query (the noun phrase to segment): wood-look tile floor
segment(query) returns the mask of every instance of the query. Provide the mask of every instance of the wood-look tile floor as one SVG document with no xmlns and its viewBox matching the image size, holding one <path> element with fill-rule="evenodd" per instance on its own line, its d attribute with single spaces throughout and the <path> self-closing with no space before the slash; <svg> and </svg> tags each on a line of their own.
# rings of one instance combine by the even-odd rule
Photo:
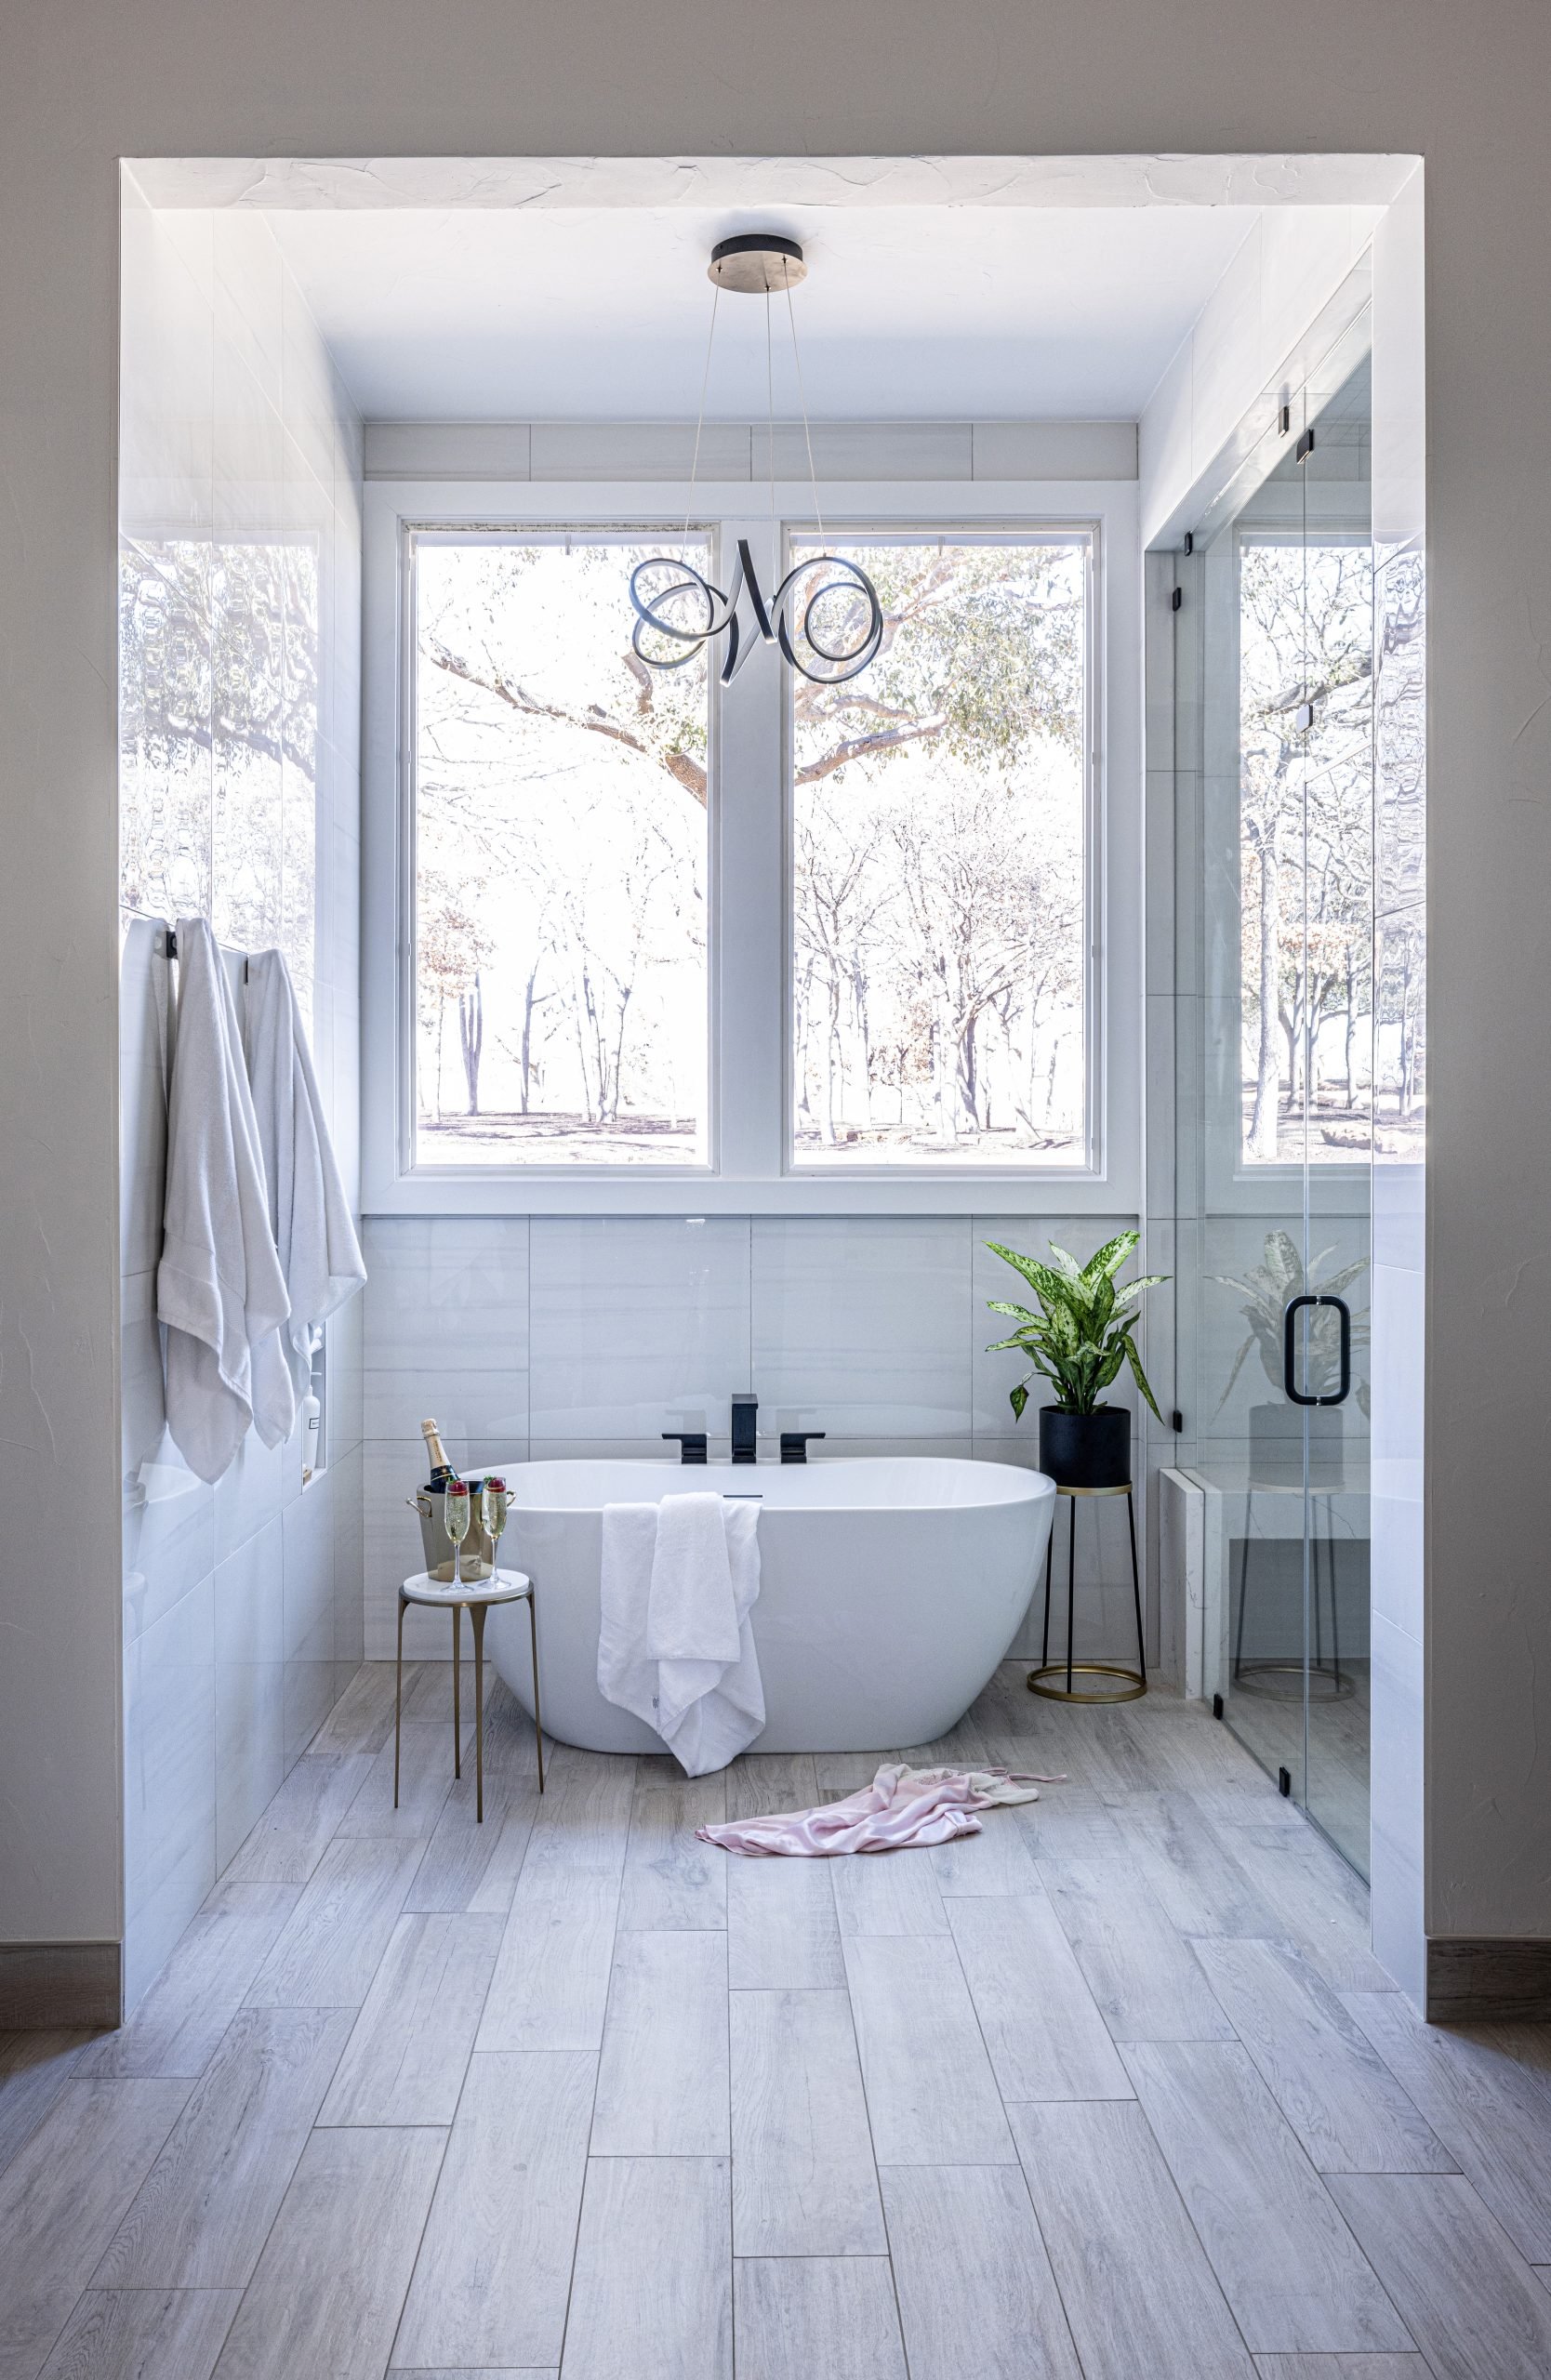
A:
<svg viewBox="0 0 1551 2380">
<path fill-rule="evenodd" d="M 1162 1693 L 1125 1709 L 1067 1712 L 1031 1699 L 1010 1663 L 939 1752 L 1067 1773 L 1026 1810 L 990 1813 L 981 1836 L 937 1850 L 829 1863 L 737 1860 L 696 1841 L 696 1824 L 848 1792 L 872 1759 L 756 1755 L 692 1783 L 670 1763 L 556 1752 L 540 1801 L 527 1726 L 501 1690 L 489 1715 L 485 1824 L 451 1775 L 449 1673 L 428 1664 L 410 1680 L 400 1808 L 392 1809 L 391 1670 L 363 1668 L 123 2032 L 0 2037 L 0 2380 L 380 2380 L 391 2370 L 457 2380 L 1546 2380 L 1551 2356 L 1551 2034 L 1528 2028 L 1425 2029 L 1368 1954 L 1363 1892 L 1219 1725 Z"/>
</svg>

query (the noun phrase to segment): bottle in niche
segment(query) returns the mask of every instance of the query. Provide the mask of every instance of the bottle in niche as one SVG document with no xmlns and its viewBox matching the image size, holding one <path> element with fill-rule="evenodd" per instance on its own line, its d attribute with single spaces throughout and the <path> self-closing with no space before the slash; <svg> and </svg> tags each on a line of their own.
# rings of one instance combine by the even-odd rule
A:
<svg viewBox="0 0 1551 2380">
<path fill-rule="evenodd" d="M 450 1463 L 441 1439 L 437 1423 L 433 1419 L 425 1419 L 421 1424 L 422 1434 L 427 1445 L 431 1468 L 430 1485 L 431 1492 L 442 1492 L 459 1476 Z"/>
</svg>

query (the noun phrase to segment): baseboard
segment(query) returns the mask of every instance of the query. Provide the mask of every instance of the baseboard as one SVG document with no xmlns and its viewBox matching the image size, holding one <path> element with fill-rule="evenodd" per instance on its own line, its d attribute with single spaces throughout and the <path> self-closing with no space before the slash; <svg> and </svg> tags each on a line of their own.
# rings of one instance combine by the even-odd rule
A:
<svg viewBox="0 0 1551 2380">
<path fill-rule="evenodd" d="M 72 1942 L 62 1943 L 0 1944 L 0 2030 L 115 2028 L 122 2022 L 123 1964 L 119 1942 Z"/>
<path fill-rule="evenodd" d="M 1551 1939 L 1540 1938 L 1430 1938 L 1426 1945 L 1425 2015 L 1429 2022 L 1511 2021 L 1551 2022 Z"/>
</svg>

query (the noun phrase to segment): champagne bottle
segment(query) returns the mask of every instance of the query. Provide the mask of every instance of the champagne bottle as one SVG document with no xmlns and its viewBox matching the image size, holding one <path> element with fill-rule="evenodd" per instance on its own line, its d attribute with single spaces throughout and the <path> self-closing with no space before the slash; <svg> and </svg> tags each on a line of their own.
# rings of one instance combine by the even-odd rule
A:
<svg viewBox="0 0 1551 2380">
<path fill-rule="evenodd" d="M 448 1460 L 441 1439 L 437 1423 L 431 1419 L 425 1419 L 420 1425 L 425 1439 L 431 1466 L 430 1487 L 432 1493 L 442 1491 L 459 1475 Z"/>
</svg>

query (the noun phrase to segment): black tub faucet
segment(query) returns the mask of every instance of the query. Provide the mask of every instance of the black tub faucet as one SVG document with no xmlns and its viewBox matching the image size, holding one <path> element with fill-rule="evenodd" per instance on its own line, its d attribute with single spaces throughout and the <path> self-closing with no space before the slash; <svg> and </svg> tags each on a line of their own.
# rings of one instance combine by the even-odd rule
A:
<svg viewBox="0 0 1551 2380">
<path fill-rule="evenodd" d="M 733 1396 L 731 1409 L 731 1459 L 734 1464 L 754 1464 L 757 1458 L 757 1397 L 750 1393 Z"/>
</svg>

